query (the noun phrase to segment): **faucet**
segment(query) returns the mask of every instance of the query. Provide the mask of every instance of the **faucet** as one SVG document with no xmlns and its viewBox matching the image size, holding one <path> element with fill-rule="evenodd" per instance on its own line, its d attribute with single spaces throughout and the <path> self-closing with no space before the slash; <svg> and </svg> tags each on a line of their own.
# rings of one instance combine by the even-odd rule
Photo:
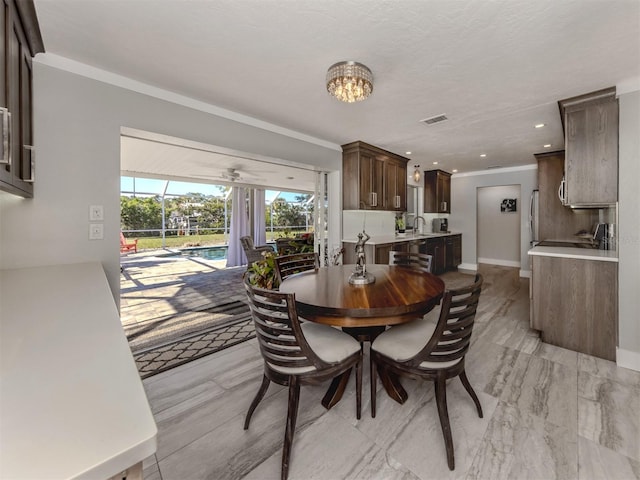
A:
<svg viewBox="0 0 640 480">
<path fill-rule="evenodd" d="M 414 219 L 413 227 L 413 231 L 414 235 L 416 234 L 418 221 L 421 220 L 422 220 L 424 226 L 426 224 L 425 219 L 421 216 L 416 215 Z"/>
</svg>

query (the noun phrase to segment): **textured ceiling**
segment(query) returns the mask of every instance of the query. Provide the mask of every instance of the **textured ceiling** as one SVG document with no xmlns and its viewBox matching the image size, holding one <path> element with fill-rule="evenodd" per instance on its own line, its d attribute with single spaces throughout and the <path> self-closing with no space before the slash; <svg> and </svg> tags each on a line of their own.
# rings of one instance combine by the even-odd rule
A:
<svg viewBox="0 0 640 480">
<path fill-rule="evenodd" d="M 497 0 L 493 1 L 433 0 L 380 1 L 376 0 L 90 0 L 34 0 L 47 52 L 65 57 L 339 145 L 359 139 L 400 154 L 411 151 L 411 163 L 428 170 L 438 160 L 438 168 L 463 172 L 494 166 L 516 166 L 534 163 L 533 153 L 563 148 L 562 130 L 556 101 L 640 78 L 640 2 L 636 0 Z M 374 74 L 374 92 L 367 101 L 355 104 L 342 104 L 327 95 L 324 82 L 327 67 L 340 60 L 353 60 L 366 64 Z M 419 120 L 445 113 L 449 120 L 429 127 Z M 546 128 L 534 129 L 536 123 L 546 123 Z"/>
</svg>

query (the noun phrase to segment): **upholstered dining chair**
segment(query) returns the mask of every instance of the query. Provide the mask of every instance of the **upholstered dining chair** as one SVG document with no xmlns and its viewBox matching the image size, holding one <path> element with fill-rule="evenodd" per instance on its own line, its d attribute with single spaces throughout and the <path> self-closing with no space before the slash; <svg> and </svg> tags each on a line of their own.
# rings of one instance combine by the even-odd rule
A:
<svg viewBox="0 0 640 480">
<path fill-rule="evenodd" d="M 473 284 L 454 290 L 447 290 L 444 295 L 438 320 L 434 322 L 428 318 L 393 327 L 378 336 L 371 346 L 371 413 L 374 418 L 376 414 L 376 367 L 401 376 L 434 380 L 436 403 L 444 439 L 448 465 L 451 471 L 455 468 L 453 443 L 447 407 L 446 392 L 446 380 L 458 376 L 475 404 L 479 418 L 483 417 L 481 405 L 466 376 L 464 359 L 468 351 L 483 279 L 482 275 L 476 274 Z"/>
<path fill-rule="evenodd" d="M 244 236 L 239 238 L 247 259 L 247 267 L 251 266 L 253 262 L 260 261 L 263 257 L 263 252 L 275 252 L 274 247 L 270 245 L 254 246 L 253 238 L 249 236 Z"/>
<path fill-rule="evenodd" d="M 419 270 L 424 272 L 431 273 L 432 256 L 427 254 L 414 252 L 408 252 L 390 251 L 389 256 L 389 265 L 405 266 Z"/>
<path fill-rule="evenodd" d="M 360 420 L 361 412 L 362 368 L 362 355 L 359 343 L 348 335 L 332 327 L 311 322 L 301 322 L 297 314 L 294 295 L 254 287 L 246 279 L 244 283 L 249 301 L 256 332 L 264 362 L 264 373 L 262 383 L 248 410 L 243 429 L 248 430 L 251 418 L 257 406 L 264 397 L 271 381 L 289 387 L 288 406 L 283 448 L 281 476 L 282 480 L 287 480 L 291 451 L 295 429 L 301 385 L 315 385 L 338 376 L 355 367 L 356 373 L 356 417 Z"/>
<path fill-rule="evenodd" d="M 319 267 L 319 258 L 317 252 L 310 252 L 306 253 L 300 253 L 275 257 L 275 265 L 278 285 L 289 276 L 301 272 L 311 270 L 317 270 Z"/>
</svg>

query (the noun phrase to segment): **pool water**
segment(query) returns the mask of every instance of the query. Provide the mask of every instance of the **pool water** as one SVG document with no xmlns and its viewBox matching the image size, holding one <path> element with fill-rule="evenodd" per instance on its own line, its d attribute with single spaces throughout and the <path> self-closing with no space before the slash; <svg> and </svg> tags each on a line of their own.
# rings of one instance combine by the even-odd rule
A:
<svg viewBox="0 0 640 480">
<path fill-rule="evenodd" d="M 220 246 L 197 247 L 180 249 L 180 251 L 162 255 L 160 256 L 176 256 L 197 257 L 209 260 L 223 260 L 227 258 L 227 252 L 228 248 L 225 244 Z"/>
</svg>

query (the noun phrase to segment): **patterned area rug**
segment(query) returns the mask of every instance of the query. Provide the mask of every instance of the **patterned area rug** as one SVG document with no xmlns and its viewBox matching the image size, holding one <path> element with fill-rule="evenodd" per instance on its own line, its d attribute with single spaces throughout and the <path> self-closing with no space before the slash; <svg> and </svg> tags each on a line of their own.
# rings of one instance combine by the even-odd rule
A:
<svg viewBox="0 0 640 480">
<path fill-rule="evenodd" d="M 143 379 L 256 337 L 248 305 L 238 300 L 199 311 L 186 312 L 125 327 L 125 331 L 140 375 Z"/>
</svg>

